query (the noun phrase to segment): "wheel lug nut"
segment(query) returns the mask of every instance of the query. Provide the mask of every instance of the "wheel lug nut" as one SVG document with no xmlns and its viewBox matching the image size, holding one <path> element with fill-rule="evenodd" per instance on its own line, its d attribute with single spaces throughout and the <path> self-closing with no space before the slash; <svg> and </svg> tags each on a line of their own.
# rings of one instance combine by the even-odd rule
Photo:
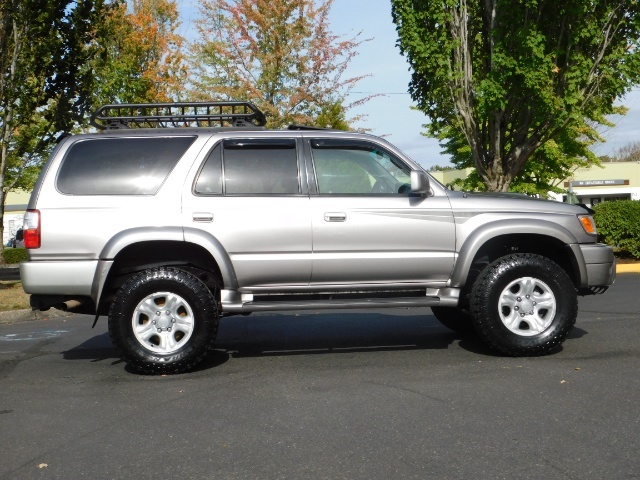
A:
<svg viewBox="0 0 640 480">
<path fill-rule="evenodd" d="M 161 327 L 160 329 L 159 327 L 157 330 L 158 333 L 161 333 L 162 331 Z"/>
<path fill-rule="evenodd" d="M 519 306 L 515 306 L 515 310 L 519 310 Z"/>
<path fill-rule="evenodd" d="M 528 300 L 530 297 L 530 295 L 527 294 L 526 297 Z"/>
<path fill-rule="evenodd" d="M 524 311 L 523 313 L 522 311 L 520 314 L 521 317 L 524 317 L 525 315 Z"/>
<path fill-rule="evenodd" d="M 535 306 L 536 304 L 535 300 L 534 302 L 531 303 Z"/>
<path fill-rule="evenodd" d="M 533 311 L 531 311 L 530 310 L 529 315 L 533 315 Z"/>
<path fill-rule="evenodd" d="M 172 328 L 170 327 L 168 327 L 167 330 L 169 332 L 171 332 Z"/>
<path fill-rule="evenodd" d="M 170 312 L 168 311 L 167 310 L 166 315 L 170 315 Z"/>
<path fill-rule="evenodd" d="M 171 319 L 172 323 L 176 323 L 176 320 L 173 318 Z"/>
<path fill-rule="evenodd" d="M 152 324 L 156 324 L 156 320 L 154 320 L 153 319 Z"/>
<path fill-rule="evenodd" d="M 517 301 L 520 302 L 522 301 L 521 297 L 517 297 Z"/>
<path fill-rule="evenodd" d="M 161 315 L 161 312 L 159 311 L 158 310 L 157 315 Z"/>
</svg>

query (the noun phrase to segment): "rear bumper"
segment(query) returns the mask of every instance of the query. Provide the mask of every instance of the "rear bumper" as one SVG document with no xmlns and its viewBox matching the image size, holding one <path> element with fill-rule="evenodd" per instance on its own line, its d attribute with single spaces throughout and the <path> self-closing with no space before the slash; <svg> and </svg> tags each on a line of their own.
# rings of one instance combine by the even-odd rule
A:
<svg viewBox="0 0 640 480">
<path fill-rule="evenodd" d="M 32 261 L 20 263 L 20 275 L 24 291 L 29 294 L 80 296 L 91 296 L 98 261 Z"/>
</svg>

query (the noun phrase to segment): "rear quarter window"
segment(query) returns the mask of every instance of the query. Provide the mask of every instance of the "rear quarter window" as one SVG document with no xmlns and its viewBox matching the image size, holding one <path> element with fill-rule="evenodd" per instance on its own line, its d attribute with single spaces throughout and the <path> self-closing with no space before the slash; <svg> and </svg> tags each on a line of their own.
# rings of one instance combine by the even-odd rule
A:
<svg viewBox="0 0 640 480">
<path fill-rule="evenodd" d="M 195 139 L 194 135 L 187 137 L 158 137 L 90 139 L 78 141 L 71 146 L 64 159 L 58 173 L 56 184 L 57 188 L 61 193 L 75 195 L 152 195 L 156 193 L 173 168 Z"/>
</svg>

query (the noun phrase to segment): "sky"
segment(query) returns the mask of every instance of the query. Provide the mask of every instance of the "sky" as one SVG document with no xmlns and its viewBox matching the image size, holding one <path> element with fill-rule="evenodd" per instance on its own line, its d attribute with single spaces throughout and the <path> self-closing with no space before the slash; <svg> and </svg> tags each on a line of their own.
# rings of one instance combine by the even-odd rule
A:
<svg viewBox="0 0 640 480">
<path fill-rule="evenodd" d="M 449 165 L 449 157 L 441 154 L 437 140 L 423 136 L 424 126 L 429 121 L 423 113 L 411 109 L 413 102 L 407 91 L 410 80 L 409 66 L 396 45 L 397 35 L 391 17 L 390 0 L 334 0 L 331 12 L 331 28 L 334 33 L 350 38 L 359 33 L 361 39 L 371 39 L 361 44 L 358 56 L 353 59 L 345 74 L 345 78 L 368 75 L 357 84 L 347 98 L 347 104 L 372 94 L 384 94 L 367 102 L 359 108 L 350 110 L 351 115 L 366 114 L 365 120 L 352 125 L 356 128 L 365 128 L 375 135 L 383 136 L 406 154 L 426 168 L 436 165 Z M 597 155 L 614 155 L 618 149 L 629 143 L 640 140 L 640 87 L 618 102 L 630 109 L 627 115 L 610 119 L 616 124 L 615 128 L 600 128 L 599 132 L 607 141 L 593 149 Z M 193 31 L 191 22 L 197 15 L 197 2 L 193 0 L 178 0 L 183 21 L 181 33 L 189 39 Z"/>
</svg>

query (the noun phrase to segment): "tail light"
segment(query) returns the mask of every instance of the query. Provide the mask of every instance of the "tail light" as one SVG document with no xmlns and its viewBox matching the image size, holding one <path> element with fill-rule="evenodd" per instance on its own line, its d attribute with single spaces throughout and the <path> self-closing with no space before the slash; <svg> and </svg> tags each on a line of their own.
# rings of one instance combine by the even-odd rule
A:
<svg viewBox="0 0 640 480">
<path fill-rule="evenodd" d="M 24 233 L 24 244 L 26 249 L 38 249 L 41 245 L 41 231 L 40 214 L 39 210 L 27 210 L 24 217 L 23 231 Z"/>
</svg>

